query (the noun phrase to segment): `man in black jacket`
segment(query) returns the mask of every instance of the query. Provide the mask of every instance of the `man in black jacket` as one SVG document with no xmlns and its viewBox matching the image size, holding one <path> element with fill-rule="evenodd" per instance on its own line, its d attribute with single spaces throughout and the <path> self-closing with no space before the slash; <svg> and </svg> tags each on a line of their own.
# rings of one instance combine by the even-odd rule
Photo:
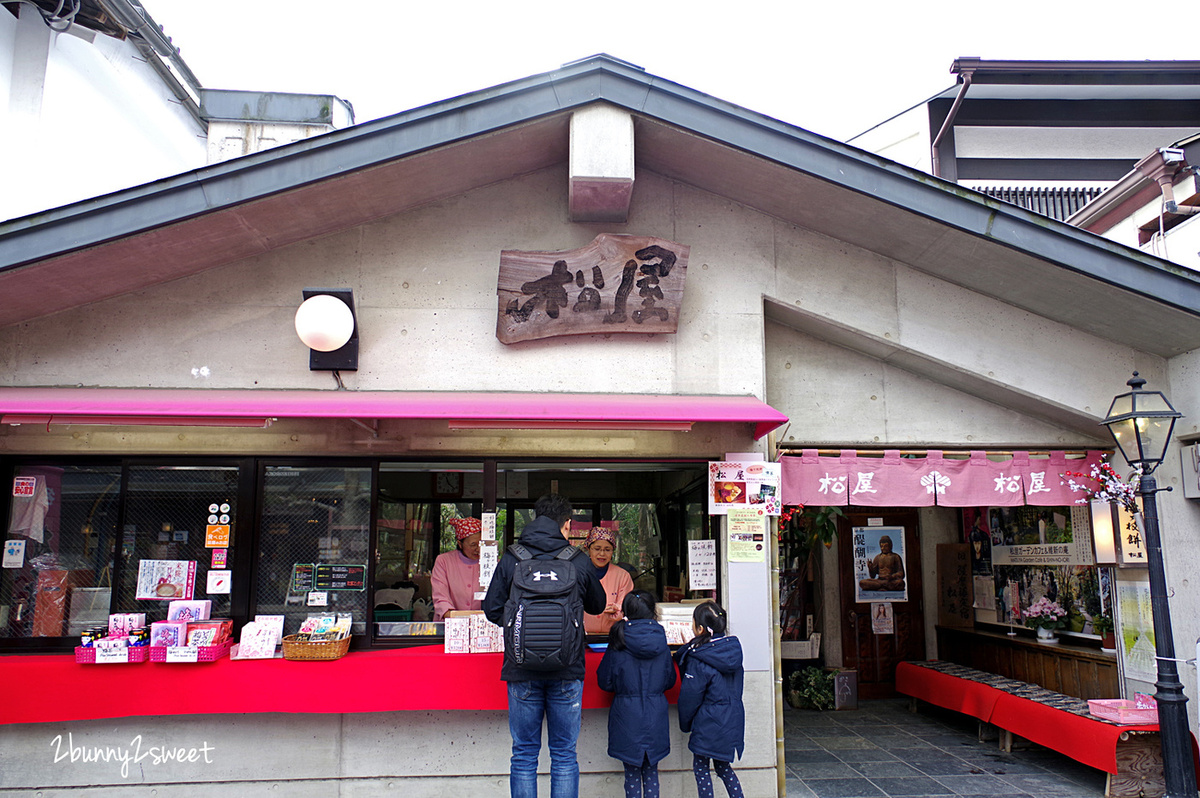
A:
<svg viewBox="0 0 1200 798">
<path fill-rule="evenodd" d="M 500 677 L 508 683 L 509 722 L 513 745 L 510 767 L 510 791 L 512 798 L 537 798 L 537 765 L 540 752 L 543 718 L 547 724 L 550 759 L 551 794 L 557 798 L 578 798 L 579 772 L 576 747 L 582 719 L 582 690 L 585 671 L 584 652 L 580 651 L 577 661 L 555 671 L 530 670 L 520 666 L 506 649 Z M 535 518 L 524 527 L 518 542 L 531 552 L 535 559 L 551 559 L 568 546 L 572 507 L 567 498 L 549 493 L 535 502 Z M 507 549 L 498 563 L 483 603 L 484 615 L 494 624 L 503 625 L 505 608 L 518 558 Z M 585 613 L 598 614 L 605 608 L 606 596 L 586 557 L 577 558 L 575 587 Z"/>
</svg>

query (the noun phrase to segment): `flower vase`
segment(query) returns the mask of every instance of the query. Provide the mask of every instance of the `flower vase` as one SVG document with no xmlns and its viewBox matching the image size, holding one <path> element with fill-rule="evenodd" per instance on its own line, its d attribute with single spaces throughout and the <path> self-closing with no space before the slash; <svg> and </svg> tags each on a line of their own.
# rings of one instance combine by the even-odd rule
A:
<svg viewBox="0 0 1200 798">
<path fill-rule="evenodd" d="M 1037 638 L 1039 642 L 1052 643 L 1057 643 L 1057 632 L 1053 629 L 1042 627 L 1038 627 L 1036 631 Z"/>
</svg>

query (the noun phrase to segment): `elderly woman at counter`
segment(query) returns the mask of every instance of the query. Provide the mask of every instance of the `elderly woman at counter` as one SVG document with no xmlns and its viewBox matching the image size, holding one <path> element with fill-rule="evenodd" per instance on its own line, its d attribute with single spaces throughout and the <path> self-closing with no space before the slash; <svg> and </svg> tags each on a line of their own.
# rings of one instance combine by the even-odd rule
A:
<svg viewBox="0 0 1200 798">
<path fill-rule="evenodd" d="M 585 549 L 606 594 L 606 608 L 598 615 L 584 614 L 586 634 L 606 634 L 615 623 L 623 618 L 621 609 L 625 596 L 635 588 L 630 574 L 623 568 L 612 563 L 615 551 L 616 537 L 614 530 L 594 526 L 588 533 L 585 544 Z"/>
<path fill-rule="evenodd" d="M 479 584 L 480 562 L 481 520 L 473 518 L 454 518 L 449 521 L 455 530 L 457 548 L 439 555 L 434 562 L 431 575 L 431 582 L 434 601 L 434 621 L 442 621 L 446 613 L 453 610 L 480 610 L 482 601 L 474 597 L 482 589 Z"/>
</svg>

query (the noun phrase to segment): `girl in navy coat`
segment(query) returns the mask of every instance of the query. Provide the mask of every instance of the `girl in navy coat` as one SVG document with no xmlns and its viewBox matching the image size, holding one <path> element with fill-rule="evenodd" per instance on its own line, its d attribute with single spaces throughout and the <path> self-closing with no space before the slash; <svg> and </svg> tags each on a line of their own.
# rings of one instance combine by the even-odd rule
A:
<svg viewBox="0 0 1200 798">
<path fill-rule="evenodd" d="M 680 727 L 683 732 L 690 732 L 689 748 L 693 753 L 693 769 L 700 798 L 712 798 L 714 794 L 709 768 L 709 759 L 731 798 L 743 798 L 740 783 L 731 765 L 733 759 L 743 754 L 745 717 L 742 699 L 744 675 L 740 642 L 736 637 L 726 635 L 727 624 L 726 613 L 713 601 L 697 605 L 693 617 L 695 637 L 675 654 L 681 676 L 681 688 L 678 705 Z"/>
<path fill-rule="evenodd" d="M 623 619 L 610 629 L 608 647 L 597 671 L 598 685 L 604 690 L 615 693 L 609 716 L 609 756 L 624 762 L 626 798 L 659 798 L 659 784 L 657 764 L 670 752 L 668 706 L 664 693 L 675 684 L 676 672 L 663 628 L 656 621 L 656 602 L 653 595 L 643 590 L 634 590 L 625 596 L 622 606 Z"/>
</svg>

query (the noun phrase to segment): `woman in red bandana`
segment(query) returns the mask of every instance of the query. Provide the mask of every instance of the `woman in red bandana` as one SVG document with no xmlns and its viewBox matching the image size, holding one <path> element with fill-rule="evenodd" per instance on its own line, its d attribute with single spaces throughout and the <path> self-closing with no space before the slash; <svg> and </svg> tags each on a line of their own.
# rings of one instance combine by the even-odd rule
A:
<svg viewBox="0 0 1200 798">
<path fill-rule="evenodd" d="M 454 518 L 449 521 L 455 529 L 457 549 L 438 555 L 433 566 L 431 579 L 434 602 L 434 621 L 442 621 L 446 613 L 452 610 L 480 610 L 482 604 L 481 599 L 474 598 L 476 593 L 484 589 L 479 586 L 481 521 L 474 518 Z"/>
<path fill-rule="evenodd" d="M 585 628 L 586 634 L 606 634 L 615 623 L 623 618 L 621 609 L 625 596 L 634 589 L 632 578 L 624 568 L 611 564 L 615 553 L 616 537 L 614 530 L 594 526 L 588 533 L 585 544 L 585 549 L 606 594 L 606 606 L 603 612 L 598 615 L 584 614 Z"/>
</svg>

